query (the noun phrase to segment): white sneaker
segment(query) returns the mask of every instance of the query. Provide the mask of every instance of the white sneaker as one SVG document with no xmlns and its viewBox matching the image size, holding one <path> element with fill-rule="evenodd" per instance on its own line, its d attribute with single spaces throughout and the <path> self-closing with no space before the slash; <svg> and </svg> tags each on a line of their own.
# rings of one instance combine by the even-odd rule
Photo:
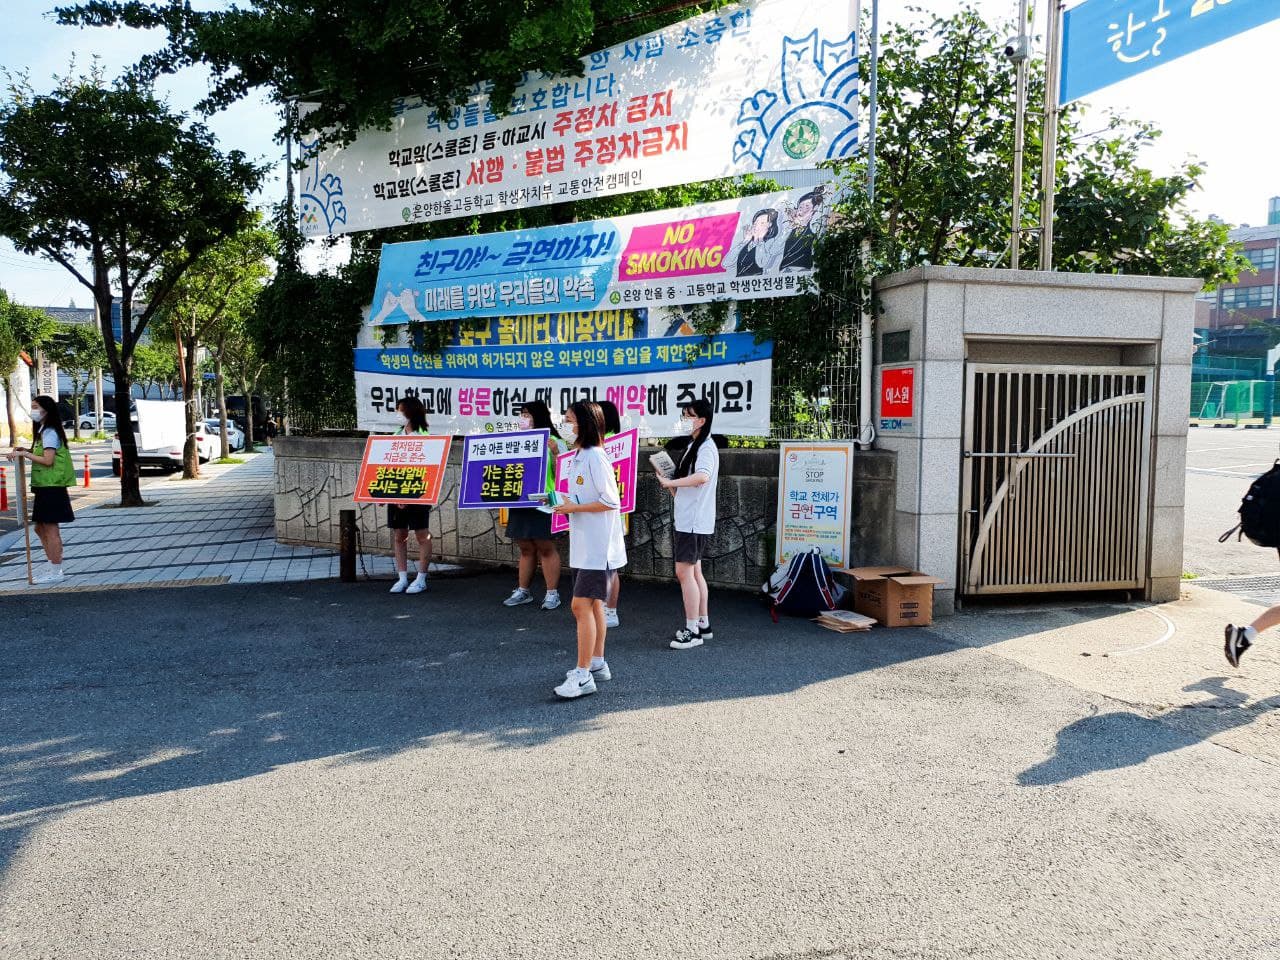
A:
<svg viewBox="0 0 1280 960">
<path fill-rule="evenodd" d="M 389 592 L 393 594 L 398 594 L 406 592 L 408 585 L 407 579 L 400 579 L 390 588 Z"/>
<path fill-rule="evenodd" d="M 424 578 L 418 577 L 411 582 L 405 591 L 408 594 L 415 594 L 423 592 L 427 589 L 428 581 Z"/>
<path fill-rule="evenodd" d="M 541 606 L 541 610 L 554 610 L 561 606 L 562 602 L 558 594 L 547 594 Z"/>
<path fill-rule="evenodd" d="M 565 681 L 554 689 L 555 694 L 566 699 L 571 699 L 595 693 L 597 689 L 593 675 L 587 670 L 585 679 L 581 678 L 579 672 L 576 668 L 567 672 Z"/>
<path fill-rule="evenodd" d="M 534 602 L 534 598 L 530 592 L 521 588 L 517 588 L 507 599 L 503 601 L 504 606 L 510 607 L 514 607 Z"/>
<path fill-rule="evenodd" d="M 598 667 L 592 667 L 590 671 L 594 679 L 598 681 L 608 681 L 612 679 L 611 671 L 606 661 Z"/>
<path fill-rule="evenodd" d="M 616 610 L 612 610 L 606 607 L 605 614 L 605 622 L 607 628 L 615 628 L 619 626 L 619 618 Z"/>
<path fill-rule="evenodd" d="M 62 571 L 48 567 L 33 578 L 34 584 L 47 584 L 60 582 L 66 579 L 65 575 Z"/>
</svg>

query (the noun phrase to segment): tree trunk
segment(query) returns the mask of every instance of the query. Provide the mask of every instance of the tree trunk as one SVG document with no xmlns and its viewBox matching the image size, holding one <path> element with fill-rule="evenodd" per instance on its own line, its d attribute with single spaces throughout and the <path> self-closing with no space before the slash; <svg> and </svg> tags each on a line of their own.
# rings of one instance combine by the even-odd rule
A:
<svg viewBox="0 0 1280 960">
<path fill-rule="evenodd" d="M 80 421 L 81 419 L 81 408 L 82 392 L 77 388 L 78 380 L 74 377 L 72 378 L 73 400 L 73 418 L 74 438 L 77 442 L 82 440 Z"/>
<path fill-rule="evenodd" d="M 143 503 L 140 492 L 140 475 L 138 461 L 137 437 L 133 429 L 132 418 L 129 412 L 129 400 L 132 388 L 131 371 L 126 370 L 123 363 L 113 358 L 110 364 L 116 392 L 117 416 L 117 428 L 121 449 L 121 507 L 142 507 Z"/>
<path fill-rule="evenodd" d="M 255 429 L 252 399 L 247 378 L 242 367 L 240 372 L 239 381 L 246 408 L 246 438 L 244 452 L 251 452 L 255 449 L 254 445 Z"/>
<path fill-rule="evenodd" d="M 195 360 L 197 343 L 194 338 L 183 337 L 184 354 L 182 361 L 186 439 L 184 447 L 183 468 L 183 479 L 199 479 L 199 452 L 196 440 L 197 400 L 195 387 L 196 367 Z"/>
<path fill-rule="evenodd" d="M 228 441 L 228 419 L 226 411 L 226 403 L 222 359 L 223 343 L 220 339 L 217 347 L 215 358 L 216 389 L 220 420 L 220 450 L 222 459 L 229 459 L 231 453 Z"/>
</svg>

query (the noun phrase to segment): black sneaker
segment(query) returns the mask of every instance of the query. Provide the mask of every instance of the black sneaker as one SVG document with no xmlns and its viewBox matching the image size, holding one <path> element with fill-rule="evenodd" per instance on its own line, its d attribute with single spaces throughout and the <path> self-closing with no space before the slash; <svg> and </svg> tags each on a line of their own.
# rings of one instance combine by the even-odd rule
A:
<svg viewBox="0 0 1280 960">
<path fill-rule="evenodd" d="M 702 644 L 704 640 L 703 634 L 698 631 L 691 630 L 684 628 L 677 632 L 675 638 L 669 644 L 670 648 L 680 650 L 690 649 Z"/>
<path fill-rule="evenodd" d="M 714 639 L 714 635 L 709 625 L 706 627 L 700 627 L 698 632 L 704 641 L 709 641 Z"/>
<path fill-rule="evenodd" d="M 1247 635 L 1245 627 L 1237 627 L 1229 624 L 1224 630 L 1224 653 L 1229 664 L 1235 668 L 1239 667 L 1240 658 L 1252 644 Z"/>
</svg>

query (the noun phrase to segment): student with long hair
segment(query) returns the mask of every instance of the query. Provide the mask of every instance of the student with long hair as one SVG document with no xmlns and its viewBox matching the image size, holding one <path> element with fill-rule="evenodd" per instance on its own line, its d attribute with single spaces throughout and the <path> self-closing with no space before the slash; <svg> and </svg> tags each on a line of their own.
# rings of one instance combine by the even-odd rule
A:
<svg viewBox="0 0 1280 960">
<path fill-rule="evenodd" d="M 670 643 L 670 648 L 682 650 L 693 648 L 714 637 L 709 622 L 708 587 L 703 575 L 701 561 L 715 528 L 717 486 L 719 471 L 718 447 L 712 438 L 713 411 L 709 402 L 701 398 L 684 407 L 681 427 L 687 426 L 693 438 L 680 459 L 673 479 L 658 476 L 659 483 L 674 493 L 675 565 L 677 578 L 680 583 L 685 614 L 685 625 Z"/>
<path fill-rule="evenodd" d="M 31 488 L 33 496 L 31 519 L 46 556 L 47 566 L 33 578 L 38 585 L 62 581 L 65 577 L 62 567 L 64 558 L 60 525 L 75 521 L 68 490 L 76 484 L 75 471 L 56 401 L 51 396 L 39 395 L 32 401 L 33 440 L 31 448 L 16 446 L 5 456 L 11 461 L 25 459 L 31 463 Z"/>
<path fill-rule="evenodd" d="M 604 417 L 605 428 L 604 439 L 607 440 L 622 432 L 622 427 L 620 413 L 615 404 L 608 400 L 603 400 L 598 402 Z M 612 579 L 610 593 L 605 602 L 605 619 L 607 628 L 616 628 L 620 623 L 617 610 L 620 597 L 620 590 L 621 578 L 615 575 Z"/>
<path fill-rule="evenodd" d="M 392 504 L 387 507 L 388 525 L 392 532 L 394 558 L 397 572 L 397 582 L 390 588 L 391 593 L 417 594 L 426 590 L 432 550 L 432 538 L 429 528 L 431 505 L 413 504 L 403 506 Z M 417 397 L 407 396 L 396 404 L 402 425 L 395 435 L 425 435 L 429 433 L 424 404 Z M 418 546 L 417 575 L 411 583 L 408 577 L 408 533 L 414 531 Z"/>
<path fill-rule="evenodd" d="M 516 542 L 520 553 L 517 589 L 503 602 L 508 608 L 535 602 L 531 590 L 535 569 L 540 564 L 547 587 L 542 610 L 554 610 L 561 605 L 558 587 L 561 573 L 560 553 L 552 536 L 550 515 L 536 508 L 513 508 L 508 511 L 507 535 Z M 546 492 L 554 491 L 556 459 L 568 450 L 552 421 L 546 402 L 535 400 L 525 403 L 519 414 L 519 430 L 545 429 L 549 431 L 548 470 Z"/>
<path fill-rule="evenodd" d="M 614 471 L 601 447 L 605 419 L 598 403 L 579 400 L 563 414 L 566 439 L 573 443 L 575 454 L 567 469 L 568 491 L 565 500 L 554 507 L 556 512 L 568 516 L 570 525 L 570 563 L 575 572 L 571 607 L 576 621 L 577 663 L 554 692 L 566 700 L 594 693 L 597 682 L 613 679 L 604 655 L 607 629 L 603 605 L 609 594 L 611 580 L 627 562 L 620 514 L 621 501 Z"/>
</svg>

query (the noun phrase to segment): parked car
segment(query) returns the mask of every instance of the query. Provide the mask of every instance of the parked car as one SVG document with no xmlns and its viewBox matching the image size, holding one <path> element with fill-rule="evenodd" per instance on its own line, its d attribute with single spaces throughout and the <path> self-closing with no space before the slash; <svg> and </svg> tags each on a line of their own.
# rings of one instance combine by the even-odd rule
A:
<svg viewBox="0 0 1280 960">
<path fill-rule="evenodd" d="M 228 419 L 228 447 L 231 452 L 236 452 L 243 449 L 245 444 L 245 436 L 235 422 Z M 209 419 L 204 422 L 207 430 L 217 441 L 220 436 L 221 423 L 219 419 Z"/>
<path fill-rule="evenodd" d="M 96 414 L 90 413 L 81 414 L 79 424 L 81 430 L 94 430 L 99 429 Z M 116 419 L 114 413 L 107 411 L 102 414 L 101 430 L 105 432 L 114 432 L 116 428 Z M 74 421 L 64 424 L 70 430 Z"/>
<path fill-rule="evenodd" d="M 183 459 L 183 449 L 181 444 L 175 444 L 170 446 L 138 450 L 139 467 L 158 467 L 168 472 L 175 472 L 182 469 Z M 208 431 L 205 421 L 196 421 L 196 440 L 199 462 L 206 463 L 220 455 L 220 439 Z M 121 476 L 122 454 L 118 435 L 112 439 L 112 471 L 115 476 Z M 138 425 L 136 419 L 132 424 L 136 437 L 138 434 Z"/>
</svg>

